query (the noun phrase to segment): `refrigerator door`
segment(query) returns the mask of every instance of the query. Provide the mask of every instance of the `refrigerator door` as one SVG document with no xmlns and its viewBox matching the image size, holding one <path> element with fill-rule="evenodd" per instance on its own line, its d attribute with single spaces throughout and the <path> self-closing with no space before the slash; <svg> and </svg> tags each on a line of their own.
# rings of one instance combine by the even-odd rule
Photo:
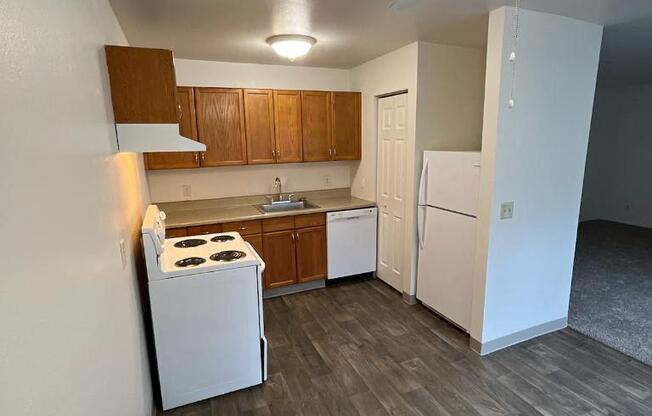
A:
<svg viewBox="0 0 652 416">
<path fill-rule="evenodd" d="M 470 327 L 472 291 L 473 268 L 475 251 L 476 222 L 475 218 L 426 206 L 424 218 L 424 236 L 422 245 L 419 250 L 419 255 L 417 277 L 417 298 L 426 305 L 462 328 L 468 331 Z"/>
<path fill-rule="evenodd" d="M 426 151 L 424 155 L 424 167 L 419 204 L 441 208 L 477 217 L 478 206 L 480 173 L 480 152 L 432 151 Z"/>
</svg>

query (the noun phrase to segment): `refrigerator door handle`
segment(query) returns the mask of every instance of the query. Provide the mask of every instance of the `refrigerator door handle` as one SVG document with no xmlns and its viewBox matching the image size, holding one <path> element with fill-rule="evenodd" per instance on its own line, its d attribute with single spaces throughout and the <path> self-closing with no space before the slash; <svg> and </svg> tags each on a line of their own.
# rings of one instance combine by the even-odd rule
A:
<svg viewBox="0 0 652 416">
<path fill-rule="evenodd" d="M 417 215 L 417 233 L 420 250 L 424 248 L 425 240 L 425 227 L 427 207 L 425 206 L 418 206 Z"/>
<path fill-rule="evenodd" d="M 423 168 L 422 169 L 420 181 L 419 190 L 418 205 L 427 205 L 427 198 L 426 194 L 427 192 L 427 188 L 428 166 L 429 166 L 427 158 L 424 158 Z"/>
</svg>

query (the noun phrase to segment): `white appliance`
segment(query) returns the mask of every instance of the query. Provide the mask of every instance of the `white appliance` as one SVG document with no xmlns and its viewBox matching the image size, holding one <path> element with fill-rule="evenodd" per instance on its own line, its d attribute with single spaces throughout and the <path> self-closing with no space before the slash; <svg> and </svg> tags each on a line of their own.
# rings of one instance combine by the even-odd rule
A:
<svg viewBox="0 0 652 416">
<path fill-rule="evenodd" d="M 417 275 L 417 299 L 430 308 L 465 330 L 469 331 L 471 315 L 472 285 L 476 238 L 476 219 L 478 208 L 480 169 L 480 152 L 425 151 L 420 184 L 418 206 L 418 229 L 419 251 Z"/>
<path fill-rule="evenodd" d="M 327 278 L 332 279 L 375 271 L 376 267 L 377 207 L 326 213 L 327 233 Z"/>
<path fill-rule="evenodd" d="M 267 378 L 267 342 L 264 336 L 261 275 L 265 265 L 253 248 L 237 233 L 225 233 L 169 239 L 165 238 L 165 216 L 156 205 L 149 205 L 141 228 L 148 276 L 148 285 L 156 355 L 163 410 L 169 409 L 261 383 Z"/>
</svg>

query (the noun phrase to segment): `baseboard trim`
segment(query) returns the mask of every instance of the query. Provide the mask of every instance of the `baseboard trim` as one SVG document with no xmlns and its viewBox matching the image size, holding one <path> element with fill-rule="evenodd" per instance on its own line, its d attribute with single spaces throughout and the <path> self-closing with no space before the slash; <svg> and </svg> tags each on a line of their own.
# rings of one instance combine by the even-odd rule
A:
<svg viewBox="0 0 652 416">
<path fill-rule="evenodd" d="M 322 279 L 303 283 L 292 285 L 269 289 L 263 290 L 263 298 L 267 299 L 280 296 L 292 294 L 310 290 L 324 288 L 325 286 L 325 280 Z"/>
<path fill-rule="evenodd" d="M 559 319 L 551 321 L 511 334 L 483 343 L 471 337 L 469 343 L 472 350 L 473 350 L 481 355 L 485 355 L 525 341 L 535 338 L 542 335 L 562 329 L 567 327 L 567 316 Z"/>
<path fill-rule="evenodd" d="M 415 305 L 417 304 L 417 300 L 416 295 L 411 295 L 405 292 L 402 292 L 402 295 L 403 301 L 409 305 Z"/>
</svg>

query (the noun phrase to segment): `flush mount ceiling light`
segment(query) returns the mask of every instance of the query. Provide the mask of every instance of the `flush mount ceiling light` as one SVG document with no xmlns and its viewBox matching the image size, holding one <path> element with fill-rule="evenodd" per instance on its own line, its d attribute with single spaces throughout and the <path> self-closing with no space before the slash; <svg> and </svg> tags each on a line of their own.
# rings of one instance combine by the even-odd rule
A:
<svg viewBox="0 0 652 416">
<path fill-rule="evenodd" d="M 304 35 L 278 35 L 267 38 L 267 42 L 275 51 L 279 55 L 287 58 L 291 61 L 308 53 L 312 46 L 316 43 L 316 39 L 312 37 Z"/>
</svg>

